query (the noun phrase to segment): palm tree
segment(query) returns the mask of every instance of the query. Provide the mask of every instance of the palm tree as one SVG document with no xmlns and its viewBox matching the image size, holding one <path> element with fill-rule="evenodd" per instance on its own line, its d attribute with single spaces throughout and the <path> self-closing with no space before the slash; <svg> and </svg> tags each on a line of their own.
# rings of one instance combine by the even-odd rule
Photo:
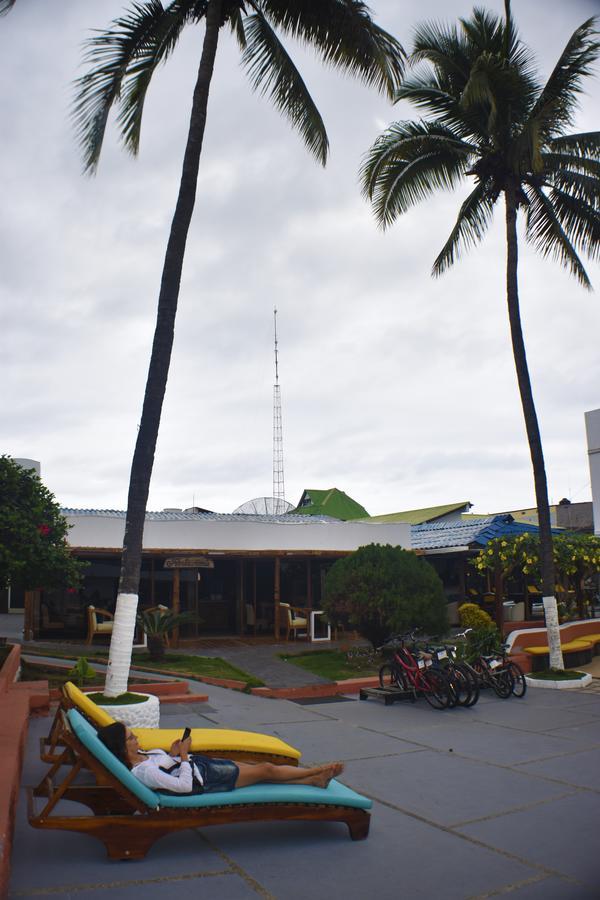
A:
<svg viewBox="0 0 600 900">
<path fill-rule="evenodd" d="M 131 470 L 119 589 L 105 693 L 114 697 L 126 689 L 136 617 L 146 505 L 173 341 L 175 319 L 188 230 L 193 211 L 211 79 L 221 28 L 228 24 L 242 49 L 242 61 L 253 88 L 267 95 L 300 133 L 308 149 L 325 165 L 329 145 L 323 121 L 299 73 L 277 35 L 277 30 L 313 47 L 325 63 L 353 75 L 391 96 L 402 81 L 404 54 L 399 42 L 375 24 L 362 0 L 196 0 L 174 0 L 164 5 L 158 0 L 137 0 L 123 16 L 113 21 L 109 29 L 89 40 L 86 60 L 91 69 L 79 80 L 74 115 L 87 171 L 96 171 L 108 117 L 113 104 L 118 106 L 118 124 L 125 147 L 134 154 L 138 151 L 144 102 L 154 71 L 173 52 L 184 27 L 205 21 L 205 33 L 193 99 L 179 192 L 167 246 L 158 301 L 158 313 L 141 418 Z"/>
<path fill-rule="evenodd" d="M 460 28 L 424 23 L 416 33 L 410 64 L 422 64 L 396 93 L 396 100 L 407 99 L 426 112 L 427 119 L 396 122 L 380 135 L 366 156 L 361 173 L 363 188 L 372 203 L 377 220 L 384 228 L 418 202 L 442 188 L 453 188 L 468 177 L 475 185 L 462 204 L 455 225 L 433 265 L 433 275 L 439 276 L 454 263 L 463 249 L 481 241 L 490 223 L 497 200 L 504 199 L 507 249 L 507 300 L 514 359 L 533 468 L 540 537 L 540 563 L 552 667 L 563 668 L 556 610 L 551 529 L 544 458 L 529 374 L 519 312 L 517 216 L 523 214 L 526 238 L 542 256 L 553 256 L 588 289 L 591 284 L 577 252 L 583 251 L 596 260 L 600 249 L 600 133 L 569 134 L 584 78 L 589 75 L 600 51 L 592 18 L 575 30 L 545 85 L 536 76 L 531 51 L 519 40 L 511 14 L 510 0 L 505 0 L 505 19 L 476 8 L 469 19 L 460 19 Z"/>
</svg>

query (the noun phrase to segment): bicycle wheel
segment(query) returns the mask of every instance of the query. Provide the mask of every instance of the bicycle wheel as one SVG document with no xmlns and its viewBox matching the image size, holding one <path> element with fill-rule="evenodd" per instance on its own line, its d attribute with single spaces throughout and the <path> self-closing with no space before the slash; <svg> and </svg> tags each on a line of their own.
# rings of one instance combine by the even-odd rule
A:
<svg viewBox="0 0 600 900">
<path fill-rule="evenodd" d="M 455 673 L 452 667 L 450 666 L 443 667 L 439 665 L 435 665 L 427 671 L 431 671 L 440 672 L 446 680 L 448 685 L 448 696 L 449 698 L 448 707 L 453 708 L 459 704 L 459 699 L 461 696 L 461 686 L 458 681 L 458 678 L 455 679 Z"/>
<path fill-rule="evenodd" d="M 445 709 L 451 704 L 451 688 L 445 674 L 439 670 L 430 669 L 422 674 L 423 690 L 423 695 L 427 701 L 433 708 L 440 709 Z"/>
<path fill-rule="evenodd" d="M 469 707 L 475 705 L 479 698 L 480 689 L 479 682 L 479 678 L 476 671 L 466 662 L 455 663 L 455 667 L 460 670 L 464 677 L 469 681 L 470 687 L 470 695 L 468 701 L 463 704 L 464 706 Z"/>
<path fill-rule="evenodd" d="M 474 688 L 471 677 L 457 665 L 449 665 L 445 671 L 446 676 L 449 678 L 452 689 L 456 696 L 456 704 L 462 706 L 468 706 L 472 705 L 472 697 Z"/>
<path fill-rule="evenodd" d="M 514 681 L 511 672 L 507 669 L 501 669 L 491 673 L 490 682 L 493 689 L 497 696 L 502 699 L 508 699 L 512 694 Z"/>
<path fill-rule="evenodd" d="M 379 670 L 379 679 L 380 687 L 385 688 L 396 688 L 405 689 L 404 680 L 403 675 L 398 671 L 397 667 L 389 664 L 384 664 Z"/>
<path fill-rule="evenodd" d="M 512 675 L 513 681 L 512 694 L 518 698 L 522 698 L 525 694 L 527 689 L 527 685 L 525 675 L 519 665 L 511 661 L 507 663 L 506 667 L 509 669 Z"/>
</svg>

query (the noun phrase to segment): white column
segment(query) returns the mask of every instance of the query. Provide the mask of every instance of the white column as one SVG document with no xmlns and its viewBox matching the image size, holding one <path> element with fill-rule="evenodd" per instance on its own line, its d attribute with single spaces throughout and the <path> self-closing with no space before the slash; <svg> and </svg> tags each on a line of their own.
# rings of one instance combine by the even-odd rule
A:
<svg viewBox="0 0 600 900">
<path fill-rule="evenodd" d="M 585 412 L 585 419 L 588 447 L 588 453 L 591 481 L 593 508 L 594 530 L 596 535 L 600 535 L 600 409 Z"/>
</svg>

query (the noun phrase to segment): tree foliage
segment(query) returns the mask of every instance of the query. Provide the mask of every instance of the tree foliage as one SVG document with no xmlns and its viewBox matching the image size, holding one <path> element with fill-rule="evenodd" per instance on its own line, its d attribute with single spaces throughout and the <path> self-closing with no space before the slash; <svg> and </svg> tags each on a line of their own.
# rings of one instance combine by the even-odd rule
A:
<svg viewBox="0 0 600 900">
<path fill-rule="evenodd" d="M 433 265 L 433 274 L 440 275 L 456 261 L 463 250 L 480 242 L 489 228 L 497 202 L 507 191 L 515 194 L 517 206 L 524 212 L 525 238 L 542 256 L 555 258 L 587 288 L 591 284 L 577 253 L 583 250 L 595 261 L 600 253 L 600 132 L 569 134 L 586 77 L 590 76 L 600 53 L 595 19 L 588 19 L 573 32 L 545 85 L 539 78 L 531 50 L 520 40 L 507 2 L 506 20 L 478 7 L 456 27 L 427 23 L 417 27 L 410 61 L 414 72 L 396 93 L 396 101 L 407 100 L 426 113 L 427 119 L 396 122 L 381 134 L 366 156 L 362 171 L 363 187 L 383 228 L 412 207 L 442 189 L 452 189 L 467 179 L 472 180 L 471 190 L 461 207 L 454 227 Z"/>
<path fill-rule="evenodd" d="M 479 572 L 495 571 L 497 567 L 505 578 L 518 571 L 538 583 L 541 576 L 539 538 L 535 533 L 525 532 L 519 536 L 496 538 L 490 541 L 471 562 Z M 558 578 L 566 585 L 571 580 L 581 579 L 600 572 L 600 538 L 593 535 L 575 534 L 554 535 L 553 543 L 554 563 Z"/>
<path fill-rule="evenodd" d="M 1 456 L 0 461 L 0 586 L 5 587 L 12 583 L 17 584 L 26 589 L 49 589 L 74 588 L 78 586 L 83 566 L 72 557 L 66 538 L 69 527 L 52 493 L 47 489 L 34 471 L 24 469 L 7 456 Z"/>
<path fill-rule="evenodd" d="M 429 563 L 409 551 L 389 545 L 371 544 L 360 548 L 354 553 L 336 562 L 327 574 L 323 606 L 331 620 L 358 631 L 375 646 L 379 646 L 391 633 L 406 631 L 417 625 L 427 632 L 436 634 L 443 633 L 447 628 L 447 608 L 441 580 Z"/>
</svg>

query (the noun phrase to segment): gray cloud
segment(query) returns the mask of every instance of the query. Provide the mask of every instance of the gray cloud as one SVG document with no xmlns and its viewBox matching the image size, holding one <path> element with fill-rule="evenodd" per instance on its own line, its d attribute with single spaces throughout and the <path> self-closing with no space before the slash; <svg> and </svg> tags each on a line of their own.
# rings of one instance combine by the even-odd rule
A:
<svg viewBox="0 0 600 900">
<path fill-rule="evenodd" d="M 296 501 L 304 487 L 340 486 L 375 513 L 470 498 L 481 512 L 533 504 L 533 486 L 511 354 L 503 288 L 502 212 L 483 243 L 440 280 L 431 280 L 430 268 L 453 223 L 462 193 L 440 196 L 382 234 L 358 191 L 359 160 L 384 125 L 413 113 L 320 66 L 303 48 L 291 47 L 330 129 L 331 159 L 325 171 L 313 162 L 285 121 L 249 88 L 234 41 L 224 35 L 215 72 L 195 215 L 189 238 L 172 364 L 150 496 L 150 507 L 201 505 L 224 511 L 271 491 L 272 308 L 279 309 L 286 487 L 289 499 Z M 123 0 L 98 0 L 92 5 L 64 0 L 60 4 L 20 3 L 0 24 L 0 65 L 6 89 L 0 99 L 3 216 L 0 223 L 1 445 L 2 451 L 41 459 L 46 482 L 65 505 L 123 508 L 148 361 L 163 254 L 176 194 L 202 30 L 191 30 L 149 91 L 139 160 L 124 154 L 111 127 L 97 177 L 84 177 L 69 117 L 73 80 L 80 71 L 81 43 L 91 27 L 103 27 L 126 6 Z M 599 304 L 552 262 L 540 260 L 524 244 L 520 255 L 523 319 L 546 453 L 551 495 L 560 497 L 583 486 L 579 499 L 589 497 L 583 411 L 597 406 Z M 513 4 L 525 39 L 534 44 L 546 74 L 574 27 L 593 11 L 590 3 L 529 2 Z M 473 4 L 461 0 L 450 10 L 438 0 L 376 3 L 378 19 L 408 45 L 414 22 L 468 14 Z M 590 82 L 576 127 L 596 129 L 600 81 Z M 588 268 L 598 287 L 598 264 Z M 485 4 L 502 12 L 501 0 Z"/>
</svg>

